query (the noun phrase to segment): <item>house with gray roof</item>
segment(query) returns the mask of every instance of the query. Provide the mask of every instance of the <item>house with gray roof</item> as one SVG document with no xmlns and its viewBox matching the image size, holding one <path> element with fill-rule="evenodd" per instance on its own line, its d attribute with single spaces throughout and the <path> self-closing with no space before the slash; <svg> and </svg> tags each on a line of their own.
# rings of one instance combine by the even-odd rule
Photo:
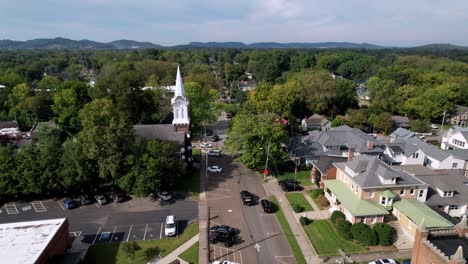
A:
<svg viewBox="0 0 468 264">
<path fill-rule="evenodd" d="M 392 116 L 392 121 L 393 129 L 403 128 L 408 129 L 411 127 L 410 120 L 408 117 L 404 116 Z"/>
<path fill-rule="evenodd" d="M 333 128 L 327 131 L 310 131 L 308 135 L 291 138 L 288 147 L 291 156 L 295 158 L 299 158 L 301 162 L 308 164 L 312 164 L 312 162 L 317 160 L 322 156 L 336 156 L 347 157 L 351 148 L 353 151 L 354 155 L 361 155 L 363 154 L 375 156 L 379 156 L 384 151 L 382 142 L 372 136 L 368 135 L 357 128 L 354 128 L 345 125 Z"/>
<path fill-rule="evenodd" d="M 353 158 L 351 161 L 333 164 L 337 169 L 335 180 L 323 180 L 324 186 L 325 196 L 329 201 L 331 205 L 331 211 L 338 210 L 343 211 L 348 221 L 352 223 L 361 222 L 368 224 L 373 224 L 379 222 L 384 222 L 384 216 L 390 214 L 394 201 L 413 198 L 423 202 L 425 201 L 428 187 L 424 182 L 398 168 L 390 166 L 375 156 L 360 155 Z"/>
<path fill-rule="evenodd" d="M 325 131 L 330 130 L 331 126 L 331 125 L 330 121 L 323 116 L 318 114 L 314 114 L 307 118 L 304 118 L 301 122 L 301 124 L 303 131 L 313 131 L 311 130 Z"/>
<path fill-rule="evenodd" d="M 381 157 L 384 161 L 391 165 L 396 165 L 423 164 L 425 156 L 424 152 L 416 145 L 406 140 L 400 138 L 396 138 L 392 142 L 385 145 L 385 149 Z"/>
<path fill-rule="evenodd" d="M 456 105 L 455 104 L 453 113 L 451 113 L 450 122 L 452 125 L 464 127 L 468 126 L 468 107 L 466 106 Z"/>
<path fill-rule="evenodd" d="M 441 148 L 445 150 L 454 149 L 462 149 L 467 151 L 468 153 L 468 127 L 463 128 L 463 127 L 458 126 L 454 126 L 444 133 L 442 139 L 441 144 Z"/>
</svg>

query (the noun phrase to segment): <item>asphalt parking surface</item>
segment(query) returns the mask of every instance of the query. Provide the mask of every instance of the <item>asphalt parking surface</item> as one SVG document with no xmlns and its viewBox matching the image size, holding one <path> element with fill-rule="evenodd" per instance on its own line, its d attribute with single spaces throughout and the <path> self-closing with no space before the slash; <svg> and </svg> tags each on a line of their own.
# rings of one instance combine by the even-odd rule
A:
<svg viewBox="0 0 468 264">
<path fill-rule="evenodd" d="M 83 206 L 70 210 L 66 209 L 63 204 L 63 199 L 55 200 L 54 199 L 25 202 L 10 202 L 3 205 L 0 209 L 0 223 L 41 220 L 68 217 L 70 235 L 82 243 L 89 245 L 95 244 L 137 240 L 159 239 L 164 237 L 164 229 L 163 224 L 167 215 L 175 215 L 177 219 L 178 232 L 183 232 L 183 229 L 191 222 L 195 221 L 198 216 L 198 208 L 197 201 L 183 195 L 176 196 L 172 200 L 164 203 L 148 198 L 134 198 L 121 203 L 111 203 L 104 205 L 99 205 L 95 203 Z"/>
<path fill-rule="evenodd" d="M 256 173 L 235 162 L 228 156 L 223 155 L 222 157 L 208 157 L 208 166 L 219 165 L 225 169 L 222 173 L 208 173 L 207 195 L 208 199 L 210 214 L 210 226 L 217 225 L 228 225 L 241 231 L 238 243 L 230 248 L 226 248 L 223 243 L 210 244 L 210 260 L 226 260 L 233 261 L 237 263 L 261 263 L 270 264 L 275 263 L 288 264 L 296 263 L 288 243 L 276 218 L 275 214 L 268 214 L 264 213 L 258 201 L 265 198 L 266 194 L 259 178 Z M 242 190 L 246 190 L 256 195 L 257 204 L 250 206 L 243 205 L 239 193 Z"/>
</svg>

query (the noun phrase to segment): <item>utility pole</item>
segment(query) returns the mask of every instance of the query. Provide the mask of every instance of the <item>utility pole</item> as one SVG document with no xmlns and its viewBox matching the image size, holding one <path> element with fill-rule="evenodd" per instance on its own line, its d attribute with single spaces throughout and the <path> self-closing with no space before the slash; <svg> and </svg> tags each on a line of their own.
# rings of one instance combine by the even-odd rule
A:
<svg viewBox="0 0 468 264">
<path fill-rule="evenodd" d="M 444 110 L 442 123 L 441 126 L 441 131 L 443 131 L 443 127 L 445 119 L 446 114 L 446 110 Z"/>
<path fill-rule="evenodd" d="M 268 143 L 267 148 L 266 159 L 265 168 L 264 172 L 266 172 L 268 171 L 268 165 L 269 157 L 270 147 L 270 143 Z M 267 176 L 266 173 L 264 173 L 264 178 L 263 180 L 265 181 L 265 177 Z"/>
</svg>

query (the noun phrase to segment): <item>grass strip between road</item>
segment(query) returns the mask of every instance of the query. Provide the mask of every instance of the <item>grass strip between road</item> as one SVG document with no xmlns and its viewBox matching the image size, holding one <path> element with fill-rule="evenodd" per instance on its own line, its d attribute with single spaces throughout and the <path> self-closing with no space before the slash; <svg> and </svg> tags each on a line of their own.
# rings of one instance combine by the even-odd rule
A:
<svg viewBox="0 0 468 264">
<path fill-rule="evenodd" d="M 145 264 L 155 257 L 159 256 L 163 257 L 167 255 L 187 241 L 198 233 L 198 223 L 192 223 L 186 227 L 183 233 L 174 238 L 165 238 L 157 240 L 150 240 L 136 241 L 137 248 L 133 254 L 127 254 L 124 249 L 125 248 L 124 244 L 128 244 L 133 242 L 97 244 L 93 245 L 89 248 L 85 257 L 82 263 L 86 264 L 97 263 L 136 264 Z"/>
<path fill-rule="evenodd" d="M 293 208 L 294 208 L 294 205 L 298 205 L 305 209 L 303 210 L 306 211 L 313 211 L 313 209 L 302 193 L 285 193 L 285 195 L 287 199 Z"/>
<path fill-rule="evenodd" d="M 181 254 L 178 257 L 184 260 L 190 264 L 198 264 L 199 243 L 199 242 L 197 242 Z"/>
<path fill-rule="evenodd" d="M 275 213 L 280 224 L 284 234 L 290 246 L 297 263 L 298 264 L 306 264 L 306 262 L 305 258 L 291 229 L 287 221 L 285 216 L 280 207 L 278 202 L 274 196 L 270 196 L 268 199 L 271 201 L 274 207 L 275 211 Z"/>
<path fill-rule="evenodd" d="M 324 256 L 339 255 L 338 249 L 342 249 L 346 254 L 355 253 L 366 252 L 367 249 L 357 244 L 350 241 L 346 240 L 339 235 L 336 231 L 332 223 L 328 220 L 315 220 L 311 223 L 305 226 L 303 226 L 310 240 L 317 252 L 320 256 Z"/>
</svg>

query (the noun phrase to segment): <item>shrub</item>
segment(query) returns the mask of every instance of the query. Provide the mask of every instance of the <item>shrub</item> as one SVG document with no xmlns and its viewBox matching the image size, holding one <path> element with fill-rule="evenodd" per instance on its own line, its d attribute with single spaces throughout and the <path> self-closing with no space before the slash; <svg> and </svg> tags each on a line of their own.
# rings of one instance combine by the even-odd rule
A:
<svg viewBox="0 0 468 264">
<path fill-rule="evenodd" d="M 135 253 L 138 250 L 142 248 L 134 241 L 131 242 L 125 243 L 123 243 L 122 248 L 122 249 L 124 252 L 128 257 L 132 257 Z"/>
<path fill-rule="evenodd" d="M 299 220 L 300 220 L 301 225 L 302 225 L 304 226 L 309 224 L 310 220 L 306 217 L 301 216 Z"/>
<path fill-rule="evenodd" d="M 319 195 L 316 199 L 317 204 L 322 207 L 327 207 L 329 205 L 329 201 L 327 199 L 324 195 Z"/>
<path fill-rule="evenodd" d="M 160 251 L 161 250 L 157 247 L 152 247 L 144 250 L 145 260 L 148 262 L 152 260 L 154 258 L 159 255 Z"/>
<path fill-rule="evenodd" d="M 362 223 L 358 222 L 360 223 L 354 223 L 351 228 L 350 231 L 351 232 L 354 239 L 358 240 L 359 237 L 361 233 L 365 230 L 371 228 L 366 224 Z"/>
<path fill-rule="evenodd" d="M 367 246 L 374 246 L 378 244 L 378 238 L 376 233 L 373 229 L 369 228 L 370 229 L 366 229 L 359 235 L 358 240 L 360 242 L 364 245 Z"/>
<path fill-rule="evenodd" d="M 394 228 L 389 225 L 385 223 L 376 223 L 373 227 L 373 229 L 376 233 L 378 237 L 378 244 L 384 246 L 388 246 L 392 245 L 392 240 L 394 232 Z"/>
<path fill-rule="evenodd" d="M 293 207 L 293 211 L 296 213 L 300 213 L 304 211 L 304 207 L 301 206 L 297 204 L 294 204 Z"/>
<path fill-rule="evenodd" d="M 350 231 L 351 227 L 351 223 L 348 221 L 341 221 L 343 222 L 339 222 L 337 226 L 338 233 L 344 238 L 348 240 L 351 240 L 353 237 Z"/>
<path fill-rule="evenodd" d="M 339 222 L 343 222 L 346 219 L 344 213 L 340 211 L 335 211 L 331 214 L 330 219 L 335 225 L 336 227 Z"/>
<path fill-rule="evenodd" d="M 315 199 L 316 198 L 318 198 L 321 194 L 323 197 L 324 192 L 323 189 L 313 189 L 315 190 L 311 190 L 310 193 L 311 197 Z"/>
</svg>

